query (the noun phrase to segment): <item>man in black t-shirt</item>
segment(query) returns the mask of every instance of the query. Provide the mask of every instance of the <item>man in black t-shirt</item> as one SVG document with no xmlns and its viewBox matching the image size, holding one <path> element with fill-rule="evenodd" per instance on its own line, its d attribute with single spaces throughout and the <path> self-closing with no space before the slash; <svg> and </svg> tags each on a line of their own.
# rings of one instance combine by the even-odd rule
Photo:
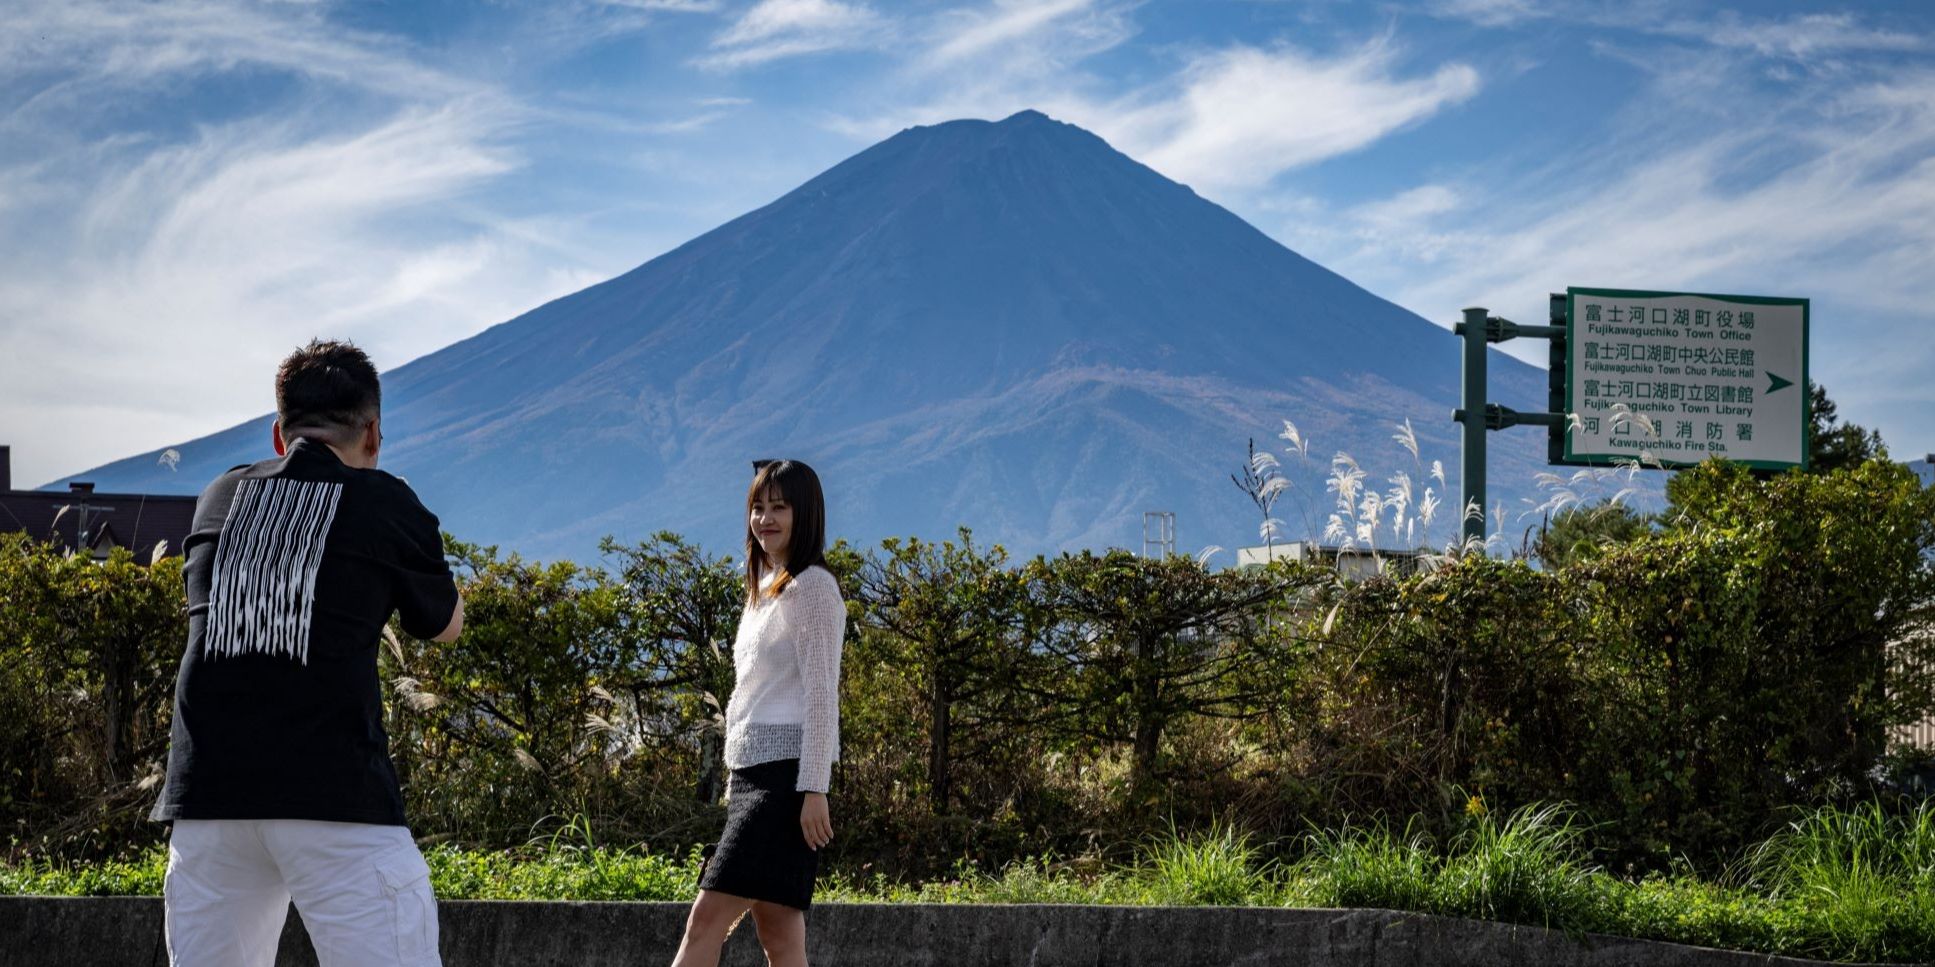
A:
<svg viewBox="0 0 1935 967">
<path fill-rule="evenodd" d="M 171 965 L 265 967 L 273 962 L 287 906 L 293 900 L 323 964 L 438 965 L 437 927 L 427 868 L 406 827 L 399 786 L 388 752 L 376 664 L 382 629 L 394 612 L 411 636 L 452 642 L 462 629 L 462 603 L 443 552 L 438 522 L 403 480 L 375 469 L 381 442 L 379 379 L 367 355 L 347 343 L 313 341 L 284 360 L 276 377 L 275 459 L 229 470 L 202 492 L 184 549 L 190 633 L 178 677 L 166 783 L 151 818 L 172 822 L 165 914 Z"/>
</svg>

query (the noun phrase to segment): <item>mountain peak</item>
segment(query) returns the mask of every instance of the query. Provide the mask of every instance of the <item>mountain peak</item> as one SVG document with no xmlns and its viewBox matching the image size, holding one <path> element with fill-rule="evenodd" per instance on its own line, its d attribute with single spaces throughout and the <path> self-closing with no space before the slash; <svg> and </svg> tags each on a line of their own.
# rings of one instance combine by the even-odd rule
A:
<svg viewBox="0 0 1935 967">
<path fill-rule="evenodd" d="M 1388 447 L 1388 426 L 1453 406 L 1458 355 L 1451 335 L 1311 262 L 1080 127 L 1028 109 L 999 120 L 960 120 L 909 129 L 866 149 L 783 196 L 636 268 L 385 374 L 386 456 L 459 536 L 536 555 L 590 558 L 599 538 L 677 530 L 709 547 L 729 547 L 745 526 L 732 496 L 750 456 L 789 452 L 811 461 L 827 481 L 831 531 L 863 545 L 888 535 L 950 536 L 957 524 L 1022 553 L 1133 541 L 1147 509 L 1176 511 L 1192 542 L 1237 542 L 1257 527 L 1217 471 L 1283 417 L 1330 446 L 1368 457 Z M 158 468 L 153 452 L 84 474 L 106 489 L 192 491 L 225 468 L 259 458 L 266 417 L 181 446 L 179 472 Z M 1501 403 L 1523 408 L 1543 399 L 1544 376 L 1510 357 L 1494 356 L 1492 391 Z M 1529 433 L 1494 445 L 1494 480 L 1524 479 L 1543 448 Z M 1433 453 L 1454 452 L 1451 426 L 1442 421 L 1417 429 Z M 1297 486 L 1322 494 L 1321 461 Z"/>
<path fill-rule="evenodd" d="M 879 150 L 895 144 L 904 147 L 915 144 L 934 147 L 958 157 L 967 157 L 992 146 L 1025 144 L 1037 147 L 1057 145 L 1064 149 L 1093 150 L 1099 148 L 1112 154 L 1118 153 L 1101 138 L 1081 127 L 1055 119 L 1033 108 L 1016 112 L 998 121 L 983 119 L 959 119 L 908 128 L 874 148 Z M 856 157 L 866 157 L 873 149 Z"/>
</svg>

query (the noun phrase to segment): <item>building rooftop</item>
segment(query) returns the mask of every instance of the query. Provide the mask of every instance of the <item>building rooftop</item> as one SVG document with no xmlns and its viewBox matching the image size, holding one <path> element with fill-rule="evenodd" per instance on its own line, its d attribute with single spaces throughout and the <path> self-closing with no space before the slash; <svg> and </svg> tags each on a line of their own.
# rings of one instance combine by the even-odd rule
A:
<svg viewBox="0 0 1935 967">
<path fill-rule="evenodd" d="M 178 554 L 193 525 L 194 496 L 115 493 L 95 493 L 91 483 L 72 483 L 66 492 L 12 489 L 10 447 L 0 445 L 0 533 L 24 532 L 34 539 L 50 541 L 66 549 L 83 547 L 95 557 L 105 557 L 113 547 L 128 547 L 139 561 L 147 562 L 160 544 L 164 554 Z"/>
</svg>

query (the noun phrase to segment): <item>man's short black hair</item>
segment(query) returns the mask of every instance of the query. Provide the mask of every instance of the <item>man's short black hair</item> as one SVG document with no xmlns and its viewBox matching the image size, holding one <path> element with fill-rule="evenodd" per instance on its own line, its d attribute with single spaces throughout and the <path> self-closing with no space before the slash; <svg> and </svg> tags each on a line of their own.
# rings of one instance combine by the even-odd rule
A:
<svg viewBox="0 0 1935 967">
<path fill-rule="evenodd" d="M 342 445 L 351 442 L 363 427 L 380 416 L 381 392 L 377 369 L 363 351 L 346 341 L 327 341 L 316 339 L 287 356 L 278 369 L 276 380 L 277 415 L 285 438 L 316 436 Z"/>
</svg>

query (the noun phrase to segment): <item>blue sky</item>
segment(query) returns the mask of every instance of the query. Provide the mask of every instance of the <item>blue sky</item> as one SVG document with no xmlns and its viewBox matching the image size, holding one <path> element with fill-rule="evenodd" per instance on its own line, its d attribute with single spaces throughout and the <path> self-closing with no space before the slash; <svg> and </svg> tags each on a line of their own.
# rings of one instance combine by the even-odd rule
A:
<svg viewBox="0 0 1935 967">
<path fill-rule="evenodd" d="M 1851 420 L 1882 430 L 1898 459 L 1935 451 L 1935 5 L 1678 2 L 1115 0 L 646 0 L 396 3 L 7 0 L 0 45 L 0 443 L 12 444 L 16 486 L 221 429 L 267 410 L 274 362 L 310 334 L 349 336 L 390 368 L 562 295 L 626 270 L 783 192 L 904 126 L 1034 108 L 1084 127 L 1368 289 L 1444 324 L 1474 303 L 1522 321 L 1542 322 L 1545 292 L 1576 284 L 1813 298 L 1813 371 Z M 1545 346 L 1521 342 L 1514 351 L 1542 362 Z"/>
</svg>

